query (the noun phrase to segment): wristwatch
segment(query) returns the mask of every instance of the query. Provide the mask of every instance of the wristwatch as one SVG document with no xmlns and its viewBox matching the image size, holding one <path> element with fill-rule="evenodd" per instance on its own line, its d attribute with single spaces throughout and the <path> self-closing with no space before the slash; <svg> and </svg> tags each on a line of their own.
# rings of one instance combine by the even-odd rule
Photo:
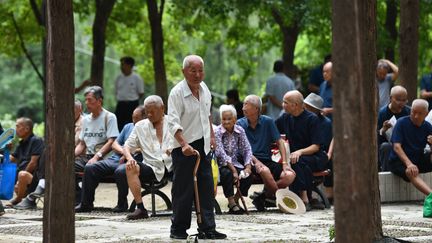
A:
<svg viewBox="0 0 432 243">
<path fill-rule="evenodd" d="M 103 154 L 101 152 L 97 152 L 96 155 L 99 159 L 103 158 Z"/>
</svg>

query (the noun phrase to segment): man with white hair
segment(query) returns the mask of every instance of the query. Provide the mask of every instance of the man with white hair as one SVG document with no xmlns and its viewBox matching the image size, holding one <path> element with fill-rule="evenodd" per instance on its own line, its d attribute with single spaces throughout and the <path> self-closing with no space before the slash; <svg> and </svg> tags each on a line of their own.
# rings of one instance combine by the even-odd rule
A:
<svg viewBox="0 0 432 243">
<path fill-rule="evenodd" d="M 424 121 L 428 113 L 428 104 L 426 100 L 420 99 L 413 100 L 410 116 L 403 117 L 398 120 L 394 128 L 391 140 L 393 144 L 393 150 L 391 151 L 389 165 L 390 171 L 408 182 L 410 182 L 420 191 L 426 195 L 432 194 L 432 190 L 419 175 L 419 173 L 432 172 L 431 153 L 424 153 L 425 143 L 432 144 L 432 125 Z"/>
<path fill-rule="evenodd" d="M 390 92 L 390 102 L 387 106 L 383 106 L 379 111 L 378 116 L 378 126 L 377 124 L 378 132 L 378 155 L 379 169 L 382 171 L 388 171 L 388 163 L 390 151 L 392 150 L 392 145 L 386 135 L 386 132 L 393 127 L 391 120 L 393 116 L 397 119 L 404 116 L 408 116 L 410 114 L 411 108 L 406 105 L 408 101 L 407 96 L 407 91 L 404 87 L 397 85 L 392 88 Z"/>
<path fill-rule="evenodd" d="M 265 193 L 258 194 L 253 200 L 253 203 L 258 211 L 265 211 L 265 199 L 274 197 L 275 192 L 279 189 L 288 187 L 294 180 L 296 176 L 294 171 L 289 168 L 287 161 L 285 145 L 275 124 L 272 118 L 260 114 L 262 106 L 262 101 L 257 95 L 249 95 L 244 99 L 243 111 L 245 116 L 237 121 L 237 124 L 241 126 L 245 131 L 247 137 L 252 148 L 254 168 L 254 172 L 260 176 L 264 183 Z M 277 163 L 272 160 L 271 144 L 277 143 L 281 155 L 282 163 Z"/>
<path fill-rule="evenodd" d="M 137 206 L 137 209 L 131 214 L 127 215 L 127 219 L 132 220 L 148 218 L 148 214 L 143 204 L 141 194 L 141 184 L 150 182 L 154 180 L 161 181 L 165 174 L 171 171 L 171 154 L 173 138 L 168 129 L 168 122 L 164 115 L 164 104 L 162 98 L 156 95 L 151 95 L 144 100 L 144 107 L 147 115 L 147 119 L 142 120 L 136 123 L 135 127 L 126 142 L 123 149 L 123 153 L 126 158 L 126 169 L 127 181 Z M 140 150 L 143 158 L 141 162 L 132 156 L 132 151 Z"/>
<path fill-rule="evenodd" d="M 207 86 L 203 81 L 204 77 L 204 61 L 200 56 L 194 55 L 184 57 L 182 72 L 184 76 L 184 80 L 180 81 L 171 91 L 168 100 L 168 109 L 169 127 L 170 131 L 174 136 L 174 148 L 172 152 L 173 168 L 173 175 L 172 196 L 173 208 L 172 223 L 170 233 L 170 238 L 177 239 L 186 239 L 188 235 L 185 230 L 190 229 L 192 208 L 192 202 L 194 198 L 194 188 L 193 173 L 196 160 L 196 151 L 199 152 L 201 159 L 197 174 L 197 180 L 201 210 L 201 214 L 202 222 L 198 224 L 198 238 L 203 239 L 226 239 L 226 235 L 217 231 L 213 212 L 214 208 L 213 181 L 210 161 L 206 156 L 210 151 L 211 146 L 216 147 L 215 137 L 213 132 L 210 112 L 211 106 L 211 94 Z"/>
</svg>

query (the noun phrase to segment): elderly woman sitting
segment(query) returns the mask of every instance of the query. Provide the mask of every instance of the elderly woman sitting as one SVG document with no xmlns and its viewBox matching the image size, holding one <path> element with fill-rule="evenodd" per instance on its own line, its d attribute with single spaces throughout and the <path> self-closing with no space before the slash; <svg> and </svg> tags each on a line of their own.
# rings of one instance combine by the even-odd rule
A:
<svg viewBox="0 0 432 243">
<path fill-rule="evenodd" d="M 220 173 L 220 179 L 223 189 L 225 197 L 228 199 L 229 214 L 243 214 L 244 210 L 239 206 L 238 202 L 241 195 L 247 196 L 250 187 L 252 182 L 251 173 L 251 168 L 252 154 L 251 147 L 246 136 L 245 132 L 242 127 L 236 125 L 237 115 L 235 108 L 231 105 L 222 105 L 220 108 L 221 124 L 215 130 L 216 143 L 218 144 L 215 153 L 218 162 Z M 233 185 L 237 185 L 242 195 L 238 192 L 234 195 Z"/>
</svg>

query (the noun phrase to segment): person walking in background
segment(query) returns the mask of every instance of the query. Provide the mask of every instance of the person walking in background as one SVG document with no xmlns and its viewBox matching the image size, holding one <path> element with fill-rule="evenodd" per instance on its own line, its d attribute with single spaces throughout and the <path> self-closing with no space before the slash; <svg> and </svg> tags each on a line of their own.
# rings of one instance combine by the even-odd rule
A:
<svg viewBox="0 0 432 243">
<path fill-rule="evenodd" d="M 379 100 L 378 109 L 382 107 L 387 105 L 390 101 L 390 91 L 394 83 L 398 76 L 398 68 L 395 64 L 390 61 L 386 59 L 380 59 L 377 64 L 376 73 L 376 79 L 378 87 Z"/>
<path fill-rule="evenodd" d="M 226 239 L 226 235 L 216 231 L 216 227 L 214 215 L 214 208 L 213 181 L 211 165 L 206 155 L 210 151 L 211 145 L 215 148 L 216 144 L 210 116 L 211 98 L 211 94 L 207 86 L 203 81 L 204 77 L 204 62 L 200 56 L 194 55 L 189 55 L 184 58 L 182 71 L 185 79 L 181 81 L 171 90 L 168 100 L 168 123 L 171 134 L 174 135 L 174 148 L 172 152 L 173 168 L 172 200 L 173 208 L 172 222 L 170 232 L 170 238 L 175 239 L 185 239 L 189 236 L 185 231 L 190 228 L 191 222 L 192 204 L 194 196 L 194 189 L 193 172 L 196 161 L 196 156 L 195 151 L 199 152 L 201 159 L 197 174 L 198 187 L 201 210 L 202 222 L 198 224 L 198 238 L 203 239 Z"/>
<path fill-rule="evenodd" d="M 267 97 L 266 115 L 270 117 L 274 120 L 278 118 L 282 110 L 282 102 L 284 94 L 289 91 L 295 89 L 294 82 L 287 76 L 283 73 L 284 65 L 283 60 L 277 60 L 274 64 L 273 70 L 276 74 L 267 80 L 265 94 L 266 99 Z"/>
<path fill-rule="evenodd" d="M 133 121 L 131 119 L 134 109 L 139 105 L 139 99 L 143 97 L 144 91 L 144 83 L 141 77 L 137 74 L 133 72 L 133 67 L 136 61 L 131 57 L 126 56 L 120 59 L 121 64 L 120 68 L 122 73 L 118 76 L 115 82 L 115 92 L 117 103 L 115 114 L 117 118 L 118 128 L 120 132 L 124 125 Z"/>
<path fill-rule="evenodd" d="M 432 108 L 432 72 L 431 73 L 423 75 L 420 82 L 420 98 L 425 99 L 427 102 L 428 100 L 429 108 L 429 112 Z M 432 60 L 429 65 L 430 69 L 432 70 Z"/>
</svg>

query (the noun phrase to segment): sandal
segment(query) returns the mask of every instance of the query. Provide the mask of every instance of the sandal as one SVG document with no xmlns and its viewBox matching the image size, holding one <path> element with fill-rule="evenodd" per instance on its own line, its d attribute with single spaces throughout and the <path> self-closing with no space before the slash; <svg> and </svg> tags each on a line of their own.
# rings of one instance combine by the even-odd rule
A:
<svg viewBox="0 0 432 243">
<path fill-rule="evenodd" d="M 228 204 L 229 209 L 228 214 L 240 215 L 244 213 L 245 212 L 244 209 L 243 209 L 239 206 L 236 204 L 234 204 L 230 206 Z"/>
</svg>

